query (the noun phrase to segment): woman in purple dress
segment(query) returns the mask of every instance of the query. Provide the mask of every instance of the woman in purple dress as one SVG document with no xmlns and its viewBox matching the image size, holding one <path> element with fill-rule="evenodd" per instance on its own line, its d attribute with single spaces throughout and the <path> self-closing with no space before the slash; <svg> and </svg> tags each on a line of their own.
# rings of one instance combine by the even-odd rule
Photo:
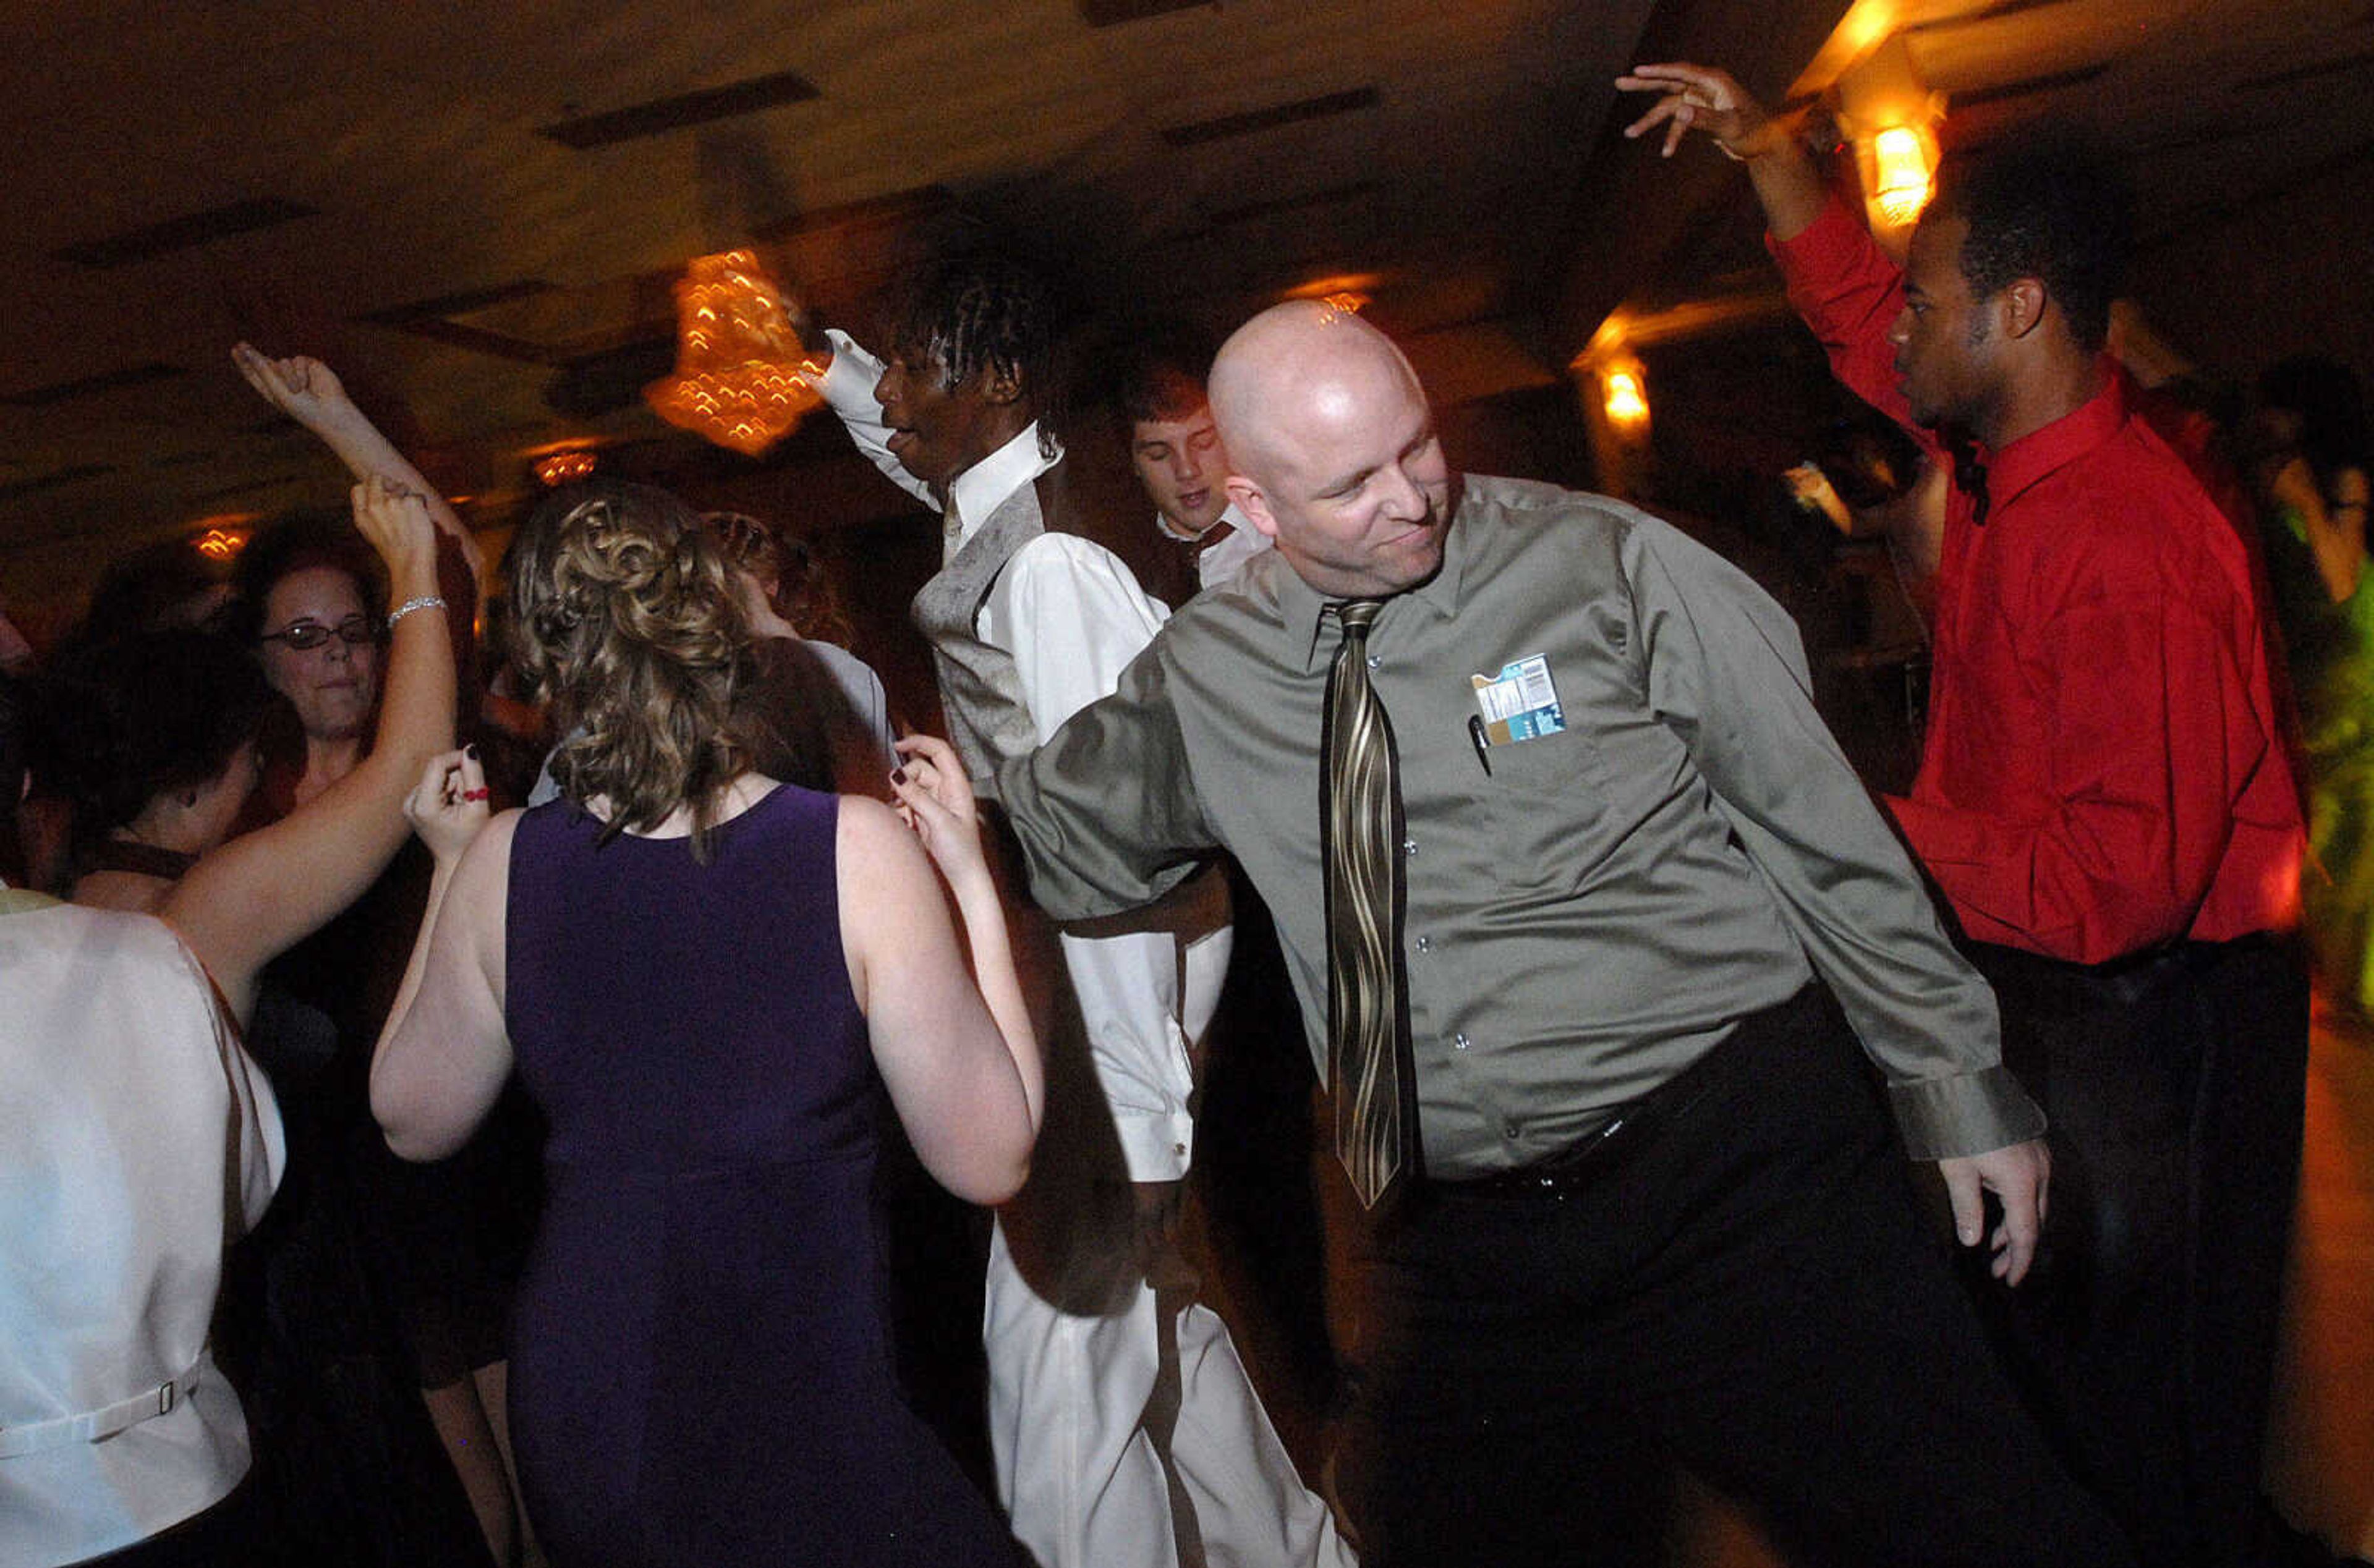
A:
<svg viewBox="0 0 2374 1568">
<path fill-rule="evenodd" d="M 873 1176 L 886 1114 L 895 1114 L 925 1167 L 959 1198 L 994 1204 L 1020 1187 L 1040 1115 L 1040 1068 L 961 771 L 937 742 L 908 742 L 899 806 L 815 792 L 750 772 L 736 718 L 754 676 L 750 640 L 714 539 L 679 501 L 650 486 L 605 484 L 556 495 L 523 527 L 511 571 L 522 661 L 557 709 L 558 802 L 488 819 L 476 757 L 457 752 L 430 766 L 406 808 L 438 862 L 428 916 L 372 1071 L 372 1107 L 399 1154 L 432 1160 L 460 1145 L 515 1068 L 549 1120 L 546 1208 L 513 1311 L 511 1391 L 518 1458 L 532 1526 L 558 1564 L 1012 1562 L 1014 1547 L 985 1503 L 901 1398 L 892 1363 Z"/>
</svg>

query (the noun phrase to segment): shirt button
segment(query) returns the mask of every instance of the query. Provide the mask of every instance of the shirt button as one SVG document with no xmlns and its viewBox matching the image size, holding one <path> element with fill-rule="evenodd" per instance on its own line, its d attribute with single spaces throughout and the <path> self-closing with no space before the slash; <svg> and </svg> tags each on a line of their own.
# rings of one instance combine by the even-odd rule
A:
<svg viewBox="0 0 2374 1568">
<path fill-rule="evenodd" d="M 1520 1135 L 1520 1126 L 1514 1119 L 1504 1121 L 1502 1130 L 1504 1138 L 1510 1140 L 1516 1140 Z"/>
<path fill-rule="evenodd" d="M 1402 848 L 1403 852 L 1406 858 L 1414 858 L 1417 851 L 1417 844 L 1414 838 L 1405 838 L 1403 843 Z"/>
<path fill-rule="evenodd" d="M 1415 942 L 1416 950 L 1421 954 L 1429 954 L 1432 950 L 1431 937 L 1425 935 L 1419 935 Z"/>
<path fill-rule="evenodd" d="M 1172 1150 L 1173 1155 L 1183 1156 L 1187 1153 L 1187 1146 L 1182 1142 L 1175 1142 Z"/>
<path fill-rule="evenodd" d="M 1366 658 L 1367 667 L 1372 671 L 1381 668 L 1381 661 L 1380 656 L 1373 654 L 1369 654 Z"/>
<path fill-rule="evenodd" d="M 1455 1049 L 1463 1051 L 1471 1047 L 1472 1042 L 1469 1036 L 1463 1033 L 1456 1033 L 1453 1037 L 1452 1043 Z"/>
</svg>

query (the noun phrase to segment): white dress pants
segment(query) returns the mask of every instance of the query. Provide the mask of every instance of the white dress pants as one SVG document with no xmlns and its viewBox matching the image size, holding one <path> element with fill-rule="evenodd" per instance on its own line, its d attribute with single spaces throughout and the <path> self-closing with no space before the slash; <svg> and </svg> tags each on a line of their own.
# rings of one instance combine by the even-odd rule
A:
<svg viewBox="0 0 2374 1568">
<path fill-rule="evenodd" d="M 1034 1167 L 1033 1186 L 996 1223 L 989 1256 L 984 1312 L 990 1429 L 1001 1499 L 1016 1535 L 1045 1568 L 1349 1568 L 1356 1562 L 1323 1503 L 1304 1486 L 1260 1403 L 1221 1318 L 1193 1300 L 1182 1269 L 1164 1267 L 1127 1216 L 1127 1175 L 1066 1130 L 1052 1109 Z M 1167 936 L 1064 942 L 1067 970 L 1087 1024 L 1099 1117 L 1111 1117 L 1141 1177 L 1185 1171 L 1188 1041 L 1200 1036 L 1213 1014 L 1230 948 L 1225 930 L 1190 945 L 1182 959 Z M 1149 1265 L 1182 1282 L 1158 1290 L 1146 1281 Z M 1016 1258 L 1017 1246 L 1032 1260 L 1036 1289 Z M 1161 1163 L 1175 1139 L 1177 1164 Z"/>
<path fill-rule="evenodd" d="M 1017 1536 L 1045 1568 L 1349 1568 L 1356 1561 L 1322 1501 L 1303 1485 L 1259 1401 L 1221 1318 L 1200 1303 L 1172 1306 L 1167 1293 L 1141 1285 L 1118 1311 L 1090 1316 L 1063 1312 L 1032 1291 L 1012 1261 L 1002 1223 L 992 1237 L 984 1328 L 990 1375 L 990 1426 L 1001 1498 Z M 1165 1440 L 1162 1418 L 1172 1397 L 1177 1406 Z"/>
</svg>

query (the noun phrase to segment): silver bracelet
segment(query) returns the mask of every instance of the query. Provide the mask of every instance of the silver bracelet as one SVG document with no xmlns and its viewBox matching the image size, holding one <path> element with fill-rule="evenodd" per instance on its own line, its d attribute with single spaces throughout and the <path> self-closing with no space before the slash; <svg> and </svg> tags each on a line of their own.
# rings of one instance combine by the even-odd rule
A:
<svg viewBox="0 0 2374 1568">
<path fill-rule="evenodd" d="M 393 609 L 386 617 L 386 626 L 391 631 L 399 621 L 415 611 L 426 609 L 445 609 L 446 601 L 441 596 L 430 595 L 412 598 Z"/>
</svg>

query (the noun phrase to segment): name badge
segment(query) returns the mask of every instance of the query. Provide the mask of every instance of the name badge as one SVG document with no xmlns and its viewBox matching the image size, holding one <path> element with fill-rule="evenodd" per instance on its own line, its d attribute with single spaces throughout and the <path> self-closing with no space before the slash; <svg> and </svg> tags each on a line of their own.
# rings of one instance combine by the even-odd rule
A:
<svg viewBox="0 0 2374 1568">
<path fill-rule="evenodd" d="M 1471 678 L 1486 736 L 1493 745 L 1527 741 L 1558 733 L 1566 728 L 1546 658 L 1537 654 L 1508 663 L 1496 678 L 1475 673 Z"/>
</svg>

